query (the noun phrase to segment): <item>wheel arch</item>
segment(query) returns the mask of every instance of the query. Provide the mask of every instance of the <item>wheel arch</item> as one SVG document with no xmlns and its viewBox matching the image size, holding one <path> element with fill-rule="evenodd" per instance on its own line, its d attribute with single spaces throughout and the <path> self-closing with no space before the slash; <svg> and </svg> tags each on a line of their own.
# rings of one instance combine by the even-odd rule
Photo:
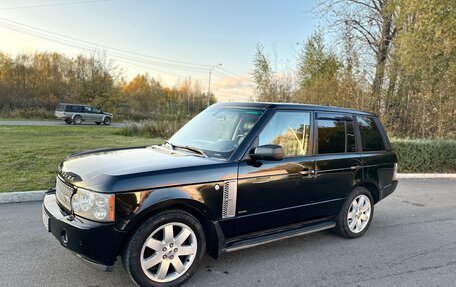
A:
<svg viewBox="0 0 456 287">
<path fill-rule="evenodd" d="M 224 242 L 224 236 L 219 224 L 211 219 L 210 210 L 201 203 L 197 201 L 189 199 L 172 199 L 159 202 L 145 209 L 136 215 L 134 219 L 127 223 L 123 229 L 128 234 L 126 239 L 124 239 L 121 245 L 123 249 L 123 246 L 127 240 L 127 239 L 138 226 L 154 214 L 171 209 L 176 209 L 187 212 L 196 218 L 201 225 L 204 231 L 206 240 L 206 249 L 208 254 L 215 259 L 219 257 L 221 248 Z"/>
<path fill-rule="evenodd" d="M 81 117 L 81 121 L 83 119 L 82 115 L 78 113 L 76 113 L 71 116 L 71 120 L 72 120 L 77 116 Z"/>
<path fill-rule="evenodd" d="M 380 193 L 379 188 L 374 182 L 368 181 L 362 181 L 364 182 L 360 182 L 356 187 L 362 187 L 367 189 L 371 194 L 374 200 L 374 204 L 378 202 L 380 199 Z"/>
</svg>

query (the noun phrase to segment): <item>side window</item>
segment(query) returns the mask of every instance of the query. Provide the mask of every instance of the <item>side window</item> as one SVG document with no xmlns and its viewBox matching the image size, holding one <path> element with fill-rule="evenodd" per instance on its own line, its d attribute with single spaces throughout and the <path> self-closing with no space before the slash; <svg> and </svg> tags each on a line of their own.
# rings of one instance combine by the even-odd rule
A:
<svg viewBox="0 0 456 287">
<path fill-rule="evenodd" d="M 310 113 L 306 112 L 294 112 L 278 111 L 273 117 L 263 131 L 259 134 L 259 145 L 264 145 L 271 144 L 283 146 L 285 157 L 303 156 L 308 154 L 309 139 L 310 131 Z"/>
<path fill-rule="evenodd" d="M 385 150 L 385 145 L 383 139 L 375 122 L 372 117 L 364 117 L 358 116 L 357 119 L 358 125 L 359 127 L 363 151 L 378 151 Z"/>
<path fill-rule="evenodd" d="M 337 153 L 356 152 L 356 148 L 354 132 L 353 125 L 352 121 L 319 119 L 317 120 L 318 132 L 318 153 L 321 154 Z"/>
<path fill-rule="evenodd" d="M 84 106 L 83 111 L 85 113 L 91 113 L 92 111 L 91 107 L 89 106 Z"/>
</svg>

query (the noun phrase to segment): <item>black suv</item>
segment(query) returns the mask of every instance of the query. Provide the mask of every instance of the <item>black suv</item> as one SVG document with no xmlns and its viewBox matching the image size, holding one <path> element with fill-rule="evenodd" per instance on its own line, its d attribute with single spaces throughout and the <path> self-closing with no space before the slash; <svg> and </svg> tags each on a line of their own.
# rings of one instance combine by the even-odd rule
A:
<svg viewBox="0 0 456 287">
<path fill-rule="evenodd" d="M 330 107 L 290 104 L 253 103 L 224 103 L 213 105 L 193 119 L 162 145 L 87 151 L 71 154 L 58 168 L 56 186 L 46 193 L 43 206 L 43 220 L 46 227 L 62 245 L 93 266 L 106 270 L 110 269 L 119 255 L 128 274 L 139 286 L 172 286 L 181 284 L 194 273 L 205 252 L 216 258 L 225 252 L 230 252 L 285 238 L 331 229 L 344 237 L 355 238 L 362 236 L 368 229 L 373 217 L 375 204 L 393 192 L 396 187 L 397 158 L 377 117 L 373 114 L 361 111 Z"/>
</svg>

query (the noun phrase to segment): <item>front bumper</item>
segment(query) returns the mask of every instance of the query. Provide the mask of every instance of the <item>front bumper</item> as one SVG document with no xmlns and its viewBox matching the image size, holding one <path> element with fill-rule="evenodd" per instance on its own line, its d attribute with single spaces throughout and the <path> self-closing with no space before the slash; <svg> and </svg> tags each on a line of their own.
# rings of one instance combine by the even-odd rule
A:
<svg viewBox="0 0 456 287">
<path fill-rule="evenodd" d="M 117 255 L 119 254 L 121 243 L 125 237 L 125 233 L 116 229 L 114 223 L 99 223 L 70 215 L 63 211 L 57 203 L 54 190 L 50 190 L 45 195 L 43 202 L 43 216 L 46 216 L 50 219 L 45 219 L 49 225 L 48 229 L 60 243 L 64 247 L 76 253 L 78 257 L 82 258 L 93 267 L 107 271 L 111 270 Z"/>
</svg>

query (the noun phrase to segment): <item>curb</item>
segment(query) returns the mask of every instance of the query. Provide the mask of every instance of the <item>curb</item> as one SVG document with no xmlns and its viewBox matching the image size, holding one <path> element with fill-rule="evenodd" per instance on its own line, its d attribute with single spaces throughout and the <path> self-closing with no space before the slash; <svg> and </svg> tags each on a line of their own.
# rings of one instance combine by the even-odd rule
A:
<svg viewBox="0 0 456 287">
<path fill-rule="evenodd" d="M 400 173 L 397 175 L 397 179 L 456 179 L 456 174 L 448 173 Z"/>
<path fill-rule="evenodd" d="M 0 204 L 5 203 L 14 203 L 25 202 L 36 201 L 40 201 L 43 199 L 45 191 L 47 190 L 37 190 L 39 191 L 35 191 L 13 192 L 6 192 L 0 193 Z"/>
<path fill-rule="evenodd" d="M 5 203 L 15 203 L 35 201 L 41 201 L 43 198 L 46 190 L 39 190 L 37 191 L 11 192 L 4 192 L 0 193 L 0 204 Z M 425 174 L 421 173 L 400 173 L 397 175 L 397 179 L 456 179 L 456 174 L 444 173 Z"/>
</svg>

